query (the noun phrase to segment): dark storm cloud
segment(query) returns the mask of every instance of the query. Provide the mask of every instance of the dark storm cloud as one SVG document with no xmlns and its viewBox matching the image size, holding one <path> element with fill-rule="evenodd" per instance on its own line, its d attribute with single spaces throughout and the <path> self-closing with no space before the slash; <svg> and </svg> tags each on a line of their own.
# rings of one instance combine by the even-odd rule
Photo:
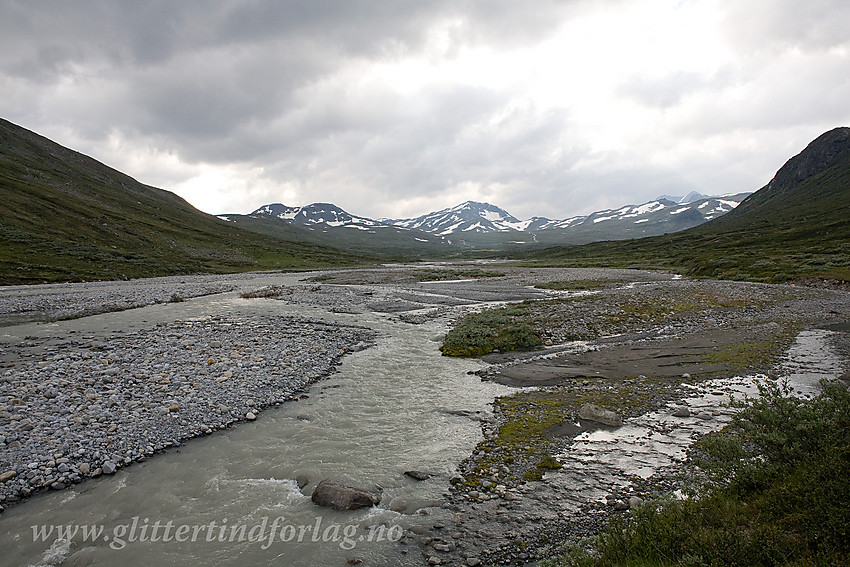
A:
<svg viewBox="0 0 850 567">
<path fill-rule="evenodd" d="M 64 1 L 44 2 L 0 0 L 0 88 L 4 93 L 3 116 L 92 155 L 145 180 L 161 180 L 168 189 L 197 178 L 190 201 L 207 211 L 251 210 L 266 200 L 340 200 L 360 214 L 386 215 L 422 213 L 402 207 L 452 205 L 457 198 L 491 198 L 518 215 L 566 215 L 670 193 L 752 190 L 803 142 L 849 119 L 845 101 L 850 97 L 847 22 L 850 4 L 839 0 L 693 3 L 658 0 L 638 4 L 629 1 L 383 0 L 209 2 Z M 676 31 L 681 15 L 704 8 L 716 21 L 723 42 L 716 57 L 696 39 L 682 38 L 695 57 L 674 62 L 635 59 L 632 52 L 655 39 L 641 29 Z M 585 34 L 589 45 L 569 43 L 570 36 Z"/>
</svg>

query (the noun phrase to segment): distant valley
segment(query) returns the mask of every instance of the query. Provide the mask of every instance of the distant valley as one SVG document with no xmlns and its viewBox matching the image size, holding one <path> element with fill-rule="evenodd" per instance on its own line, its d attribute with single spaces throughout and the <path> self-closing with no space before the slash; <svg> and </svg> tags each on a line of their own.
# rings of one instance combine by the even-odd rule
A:
<svg viewBox="0 0 850 567">
<path fill-rule="evenodd" d="M 520 220 L 498 206 L 487 203 L 468 201 L 453 207 L 407 219 L 371 219 L 350 213 L 331 203 L 314 203 L 300 208 L 277 203 L 265 205 L 248 215 L 231 214 L 219 215 L 221 219 L 246 228 L 273 230 L 274 222 L 302 228 L 314 234 L 316 239 L 331 245 L 339 241 L 364 243 L 360 251 L 368 251 L 370 241 L 399 250 L 440 250 L 575 244 L 606 240 L 620 240 L 675 232 L 697 226 L 731 211 L 751 193 L 743 193 L 713 197 L 692 193 L 685 197 L 662 196 L 650 202 L 604 210 L 560 220 L 538 217 Z"/>
<path fill-rule="evenodd" d="M 837 128 L 822 135 L 786 163 L 766 186 L 752 194 L 660 196 L 655 200 L 563 219 L 537 217 L 521 220 L 493 204 L 470 201 L 413 218 L 373 219 L 350 213 L 329 202 L 298 207 L 267 203 L 249 214 L 206 215 L 173 193 L 144 184 L 93 159 L 0 118 L 0 284 L 122 279 L 191 273 L 225 273 L 262 270 L 298 270 L 432 259 L 511 258 L 542 265 L 659 268 L 704 277 L 778 282 L 799 278 L 818 278 L 841 282 L 850 280 L 850 225 L 846 213 L 850 204 L 850 128 Z"/>
</svg>

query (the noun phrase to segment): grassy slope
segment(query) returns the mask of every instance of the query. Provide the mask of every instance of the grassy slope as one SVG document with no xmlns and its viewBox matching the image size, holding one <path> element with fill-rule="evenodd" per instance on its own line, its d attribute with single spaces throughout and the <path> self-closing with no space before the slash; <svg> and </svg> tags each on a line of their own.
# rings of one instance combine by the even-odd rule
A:
<svg viewBox="0 0 850 567">
<path fill-rule="evenodd" d="M 173 193 L 145 185 L 86 156 L 63 147 L 4 120 L 0 120 L 0 236 L 4 245 L 0 249 L 0 283 L 30 283 L 34 282 L 125 278 L 201 272 L 218 273 L 261 269 L 302 268 L 353 263 L 363 259 L 348 253 L 298 240 L 298 235 L 263 236 L 231 226 L 215 217 L 201 212 Z"/>
<path fill-rule="evenodd" d="M 324 230 L 320 227 L 310 230 L 306 228 L 297 228 L 284 221 L 259 215 L 226 215 L 239 228 L 266 235 L 276 236 L 287 230 L 300 233 L 300 239 L 371 256 L 379 256 L 384 260 L 407 260 L 425 258 L 443 258 L 458 254 L 457 249 L 448 245 L 433 235 L 419 231 L 393 228 L 376 228 L 369 232 L 347 227 L 328 227 Z"/>
<path fill-rule="evenodd" d="M 713 221 L 680 233 L 623 242 L 604 242 L 572 247 L 555 247 L 525 257 L 551 265 L 574 266 L 606 266 L 674 269 L 696 276 L 759 281 L 783 281 L 790 277 L 812 276 L 842 280 L 850 279 L 850 189 L 850 150 L 845 150 L 824 170 L 801 181 L 790 179 L 778 186 L 769 185 L 751 196 L 735 210 Z"/>
</svg>

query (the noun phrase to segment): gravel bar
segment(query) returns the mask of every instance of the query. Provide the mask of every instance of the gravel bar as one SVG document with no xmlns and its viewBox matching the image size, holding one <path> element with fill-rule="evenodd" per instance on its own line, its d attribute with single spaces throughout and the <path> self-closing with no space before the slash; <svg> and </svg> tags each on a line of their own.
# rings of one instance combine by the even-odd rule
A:
<svg viewBox="0 0 850 567">
<path fill-rule="evenodd" d="M 188 439 L 231 426 L 239 421 L 254 420 L 263 409 L 297 397 L 308 385 L 332 372 L 344 353 L 365 349 L 374 342 L 374 333 L 366 328 L 304 320 L 286 316 L 257 315 L 250 317 L 211 316 L 202 319 L 158 324 L 153 329 L 96 340 L 92 335 L 68 342 L 62 351 L 8 370 L 0 378 L 0 509 L 43 489 L 60 490 L 91 477 L 113 473 L 119 468 L 175 446 Z"/>
</svg>

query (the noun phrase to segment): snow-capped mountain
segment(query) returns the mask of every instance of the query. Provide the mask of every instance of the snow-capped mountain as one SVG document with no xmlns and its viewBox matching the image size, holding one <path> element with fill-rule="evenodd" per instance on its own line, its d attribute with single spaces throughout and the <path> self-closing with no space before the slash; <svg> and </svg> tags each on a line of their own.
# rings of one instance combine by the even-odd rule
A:
<svg viewBox="0 0 850 567">
<path fill-rule="evenodd" d="M 410 229 L 351 214 L 336 205 L 325 203 L 315 203 L 300 207 L 288 206 L 278 203 L 261 206 L 249 215 L 233 214 L 219 215 L 220 219 L 262 234 L 285 234 L 289 237 L 359 253 L 393 255 L 405 256 L 409 254 L 419 254 L 428 256 L 439 255 L 452 244 L 443 237 L 423 231 Z"/>
<path fill-rule="evenodd" d="M 381 226 L 384 224 L 368 218 L 354 216 L 337 206 L 329 203 L 315 203 L 300 207 L 292 207 L 277 203 L 263 206 L 251 213 L 251 215 L 263 215 L 275 218 L 297 225 L 307 226 L 338 227 L 342 226 L 364 230 L 369 230 L 377 226 Z"/>
<path fill-rule="evenodd" d="M 525 230 L 528 225 L 528 221 L 520 221 L 502 209 L 490 204 L 471 201 L 467 201 L 457 206 L 426 214 L 418 217 L 405 219 L 387 220 L 387 223 L 407 228 L 416 229 L 444 236 L 456 233 L 507 231 L 511 230 L 520 231 Z"/>
<path fill-rule="evenodd" d="M 560 220 L 553 220 L 543 217 L 535 217 L 521 221 L 500 208 L 490 204 L 468 201 L 457 206 L 410 219 L 389 220 L 385 222 L 408 228 L 413 228 L 443 236 L 473 233 L 504 232 L 538 232 L 547 230 L 576 228 L 583 225 L 598 228 L 600 232 L 610 229 L 617 232 L 613 225 L 622 223 L 637 225 L 648 223 L 655 225 L 669 223 L 672 231 L 682 229 L 683 225 L 695 226 L 730 211 L 746 197 L 748 193 L 719 197 L 707 197 L 693 192 L 687 196 L 676 200 L 661 198 L 639 205 L 627 205 L 617 209 L 610 209 Z"/>
<path fill-rule="evenodd" d="M 565 229 L 584 224 L 590 224 L 595 225 L 609 221 L 625 221 L 635 224 L 663 221 L 680 214 L 698 221 L 697 224 L 711 220 L 735 208 L 749 193 L 742 194 L 719 197 L 705 197 L 701 199 L 690 201 L 683 200 L 676 202 L 665 198 L 661 198 L 639 205 L 627 205 L 617 209 L 610 209 L 594 212 L 589 215 L 573 217 L 563 220 L 551 220 L 535 217 L 534 222 L 530 224 L 528 230 L 543 230 L 557 228 Z"/>
<path fill-rule="evenodd" d="M 315 203 L 301 207 L 291 207 L 278 203 L 262 206 L 249 215 L 229 215 L 219 217 L 230 222 L 262 221 L 275 220 L 304 229 L 336 246 L 355 246 L 357 241 L 365 250 L 374 245 L 384 249 L 395 246 L 429 249 L 434 246 L 489 247 L 496 245 L 575 244 L 603 240 L 616 240 L 658 235 L 688 229 L 707 222 L 734 209 L 749 193 L 708 198 L 693 192 L 685 197 L 663 197 L 638 205 L 628 205 L 615 209 L 608 209 L 560 220 L 541 217 L 520 220 L 499 207 L 486 203 L 467 201 L 459 205 L 413 218 L 375 220 L 350 214 L 336 205 L 325 203 Z"/>
<path fill-rule="evenodd" d="M 712 197 L 699 193 L 695 191 L 692 191 L 683 197 L 679 196 L 661 195 L 655 200 L 667 200 L 682 204 L 707 199 Z"/>
</svg>

